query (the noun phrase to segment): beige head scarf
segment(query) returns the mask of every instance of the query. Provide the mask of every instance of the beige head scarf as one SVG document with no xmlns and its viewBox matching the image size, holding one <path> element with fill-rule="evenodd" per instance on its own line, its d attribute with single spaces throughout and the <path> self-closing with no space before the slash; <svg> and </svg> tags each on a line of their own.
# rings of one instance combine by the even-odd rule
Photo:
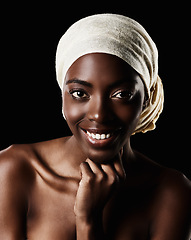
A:
<svg viewBox="0 0 191 240">
<path fill-rule="evenodd" d="M 146 132 L 155 128 L 155 124 L 163 108 L 164 95 L 162 83 L 158 75 L 158 52 L 156 46 L 144 28 L 137 22 L 125 16 L 114 14 L 99 14 L 84 18 L 78 21 L 71 26 L 62 37 L 59 42 L 56 55 L 56 71 L 58 84 L 62 90 L 66 74 L 71 65 L 80 57 L 89 53 L 105 53 L 114 55 L 122 59 L 126 62 L 139 73 L 145 85 L 149 99 L 148 105 L 141 114 L 140 119 L 134 133 L 139 132 Z"/>
</svg>

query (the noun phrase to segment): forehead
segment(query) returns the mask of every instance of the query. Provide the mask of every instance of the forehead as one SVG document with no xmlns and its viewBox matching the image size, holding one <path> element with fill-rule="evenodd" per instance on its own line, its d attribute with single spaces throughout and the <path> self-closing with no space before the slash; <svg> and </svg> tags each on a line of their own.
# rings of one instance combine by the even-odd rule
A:
<svg viewBox="0 0 191 240">
<path fill-rule="evenodd" d="M 115 81 L 119 79 L 120 81 L 123 77 L 124 78 L 131 80 L 136 80 L 140 77 L 138 73 L 130 66 L 123 60 L 116 56 L 110 54 L 102 53 L 90 53 L 92 54 L 87 54 L 77 59 L 72 65 L 67 72 L 66 76 L 66 80 L 74 78 L 77 78 L 89 81 L 93 81 L 94 79 L 103 81 L 106 80 Z"/>
</svg>

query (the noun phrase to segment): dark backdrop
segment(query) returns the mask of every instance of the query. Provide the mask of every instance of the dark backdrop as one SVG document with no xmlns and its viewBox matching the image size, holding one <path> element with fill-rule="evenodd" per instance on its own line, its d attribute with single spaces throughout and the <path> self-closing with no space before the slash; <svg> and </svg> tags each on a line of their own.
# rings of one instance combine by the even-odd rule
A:
<svg viewBox="0 0 191 240">
<path fill-rule="evenodd" d="M 133 18 L 142 24 L 149 33 L 157 45 L 159 52 L 159 75 L 163 81 L 165 92 L 165 107 L 161 116 L 157 122 L 157 126 L 156 130 L 143 134 L 138 134 L 132 137 L 132 144 L 134 148 L 140 151 L 156 161 L 166 166 L 180 170 L 191 179 L 190 140 L 190 75 L 190 51 L 189 42 L 190 34 L 189 11 L 188 13 L 189 6 L 181 5 L 177 2 L 172 5 L 168 4 L 167 5 L 155 2 L 153 7 L 149 4 L 135 2 L 134 4 L 124 1 L 122 5 L 120 1 L 106 2 L 105 4 L 97 2 L 82 3 L 68 2 L 66 5 L 63 0 L 58 3 L 49 1 L 49 3 L 33 5 L 29 3 L 22 5 L 15 4 L 2 8 L 3 16 L 1 34 L 2 43 L 1 48 L 1 59 L 0 110 L 1 131 L 0 136 L 0 149 L 3 149 L 14 143 L 23 143 L 41 141 L 64 136 L 71 134 L 66 124 L 62 117 L 61 110 L 61 93 L 56 81 L 55 72 L 55 53 L 57 44 L 60 38 L 71 24 L 81 18 L 92 14 L 101 13 L 119 13 Z"/>
</svg>

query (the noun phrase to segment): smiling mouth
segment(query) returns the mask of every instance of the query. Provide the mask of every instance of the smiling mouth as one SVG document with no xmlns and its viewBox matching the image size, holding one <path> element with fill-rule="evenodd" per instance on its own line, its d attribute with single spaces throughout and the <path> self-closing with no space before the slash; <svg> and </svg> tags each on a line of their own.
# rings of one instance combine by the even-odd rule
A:
<svg viewBox="0 0 191 240">
<path fill-rule="evenodd" d="M 122 129 L 112 130 L 111 131 L 107 130 L 103 131 L 105 130 L 92 129 L 88 130 L 82 129 L 83 133 L 85 134 L 86 138 L 89 143 L 94 145 L 96 147 L 103 147 L 111 144 L 116 138 L 119 135 L 119 131 Z"/>
<path fill-rule="evenodd" d="M 91 133 L 88 131 L 86 131 L 87 135 L 92 138 L 98 140 L 104 140 L 109 138 L 114 134 L 110 133 L 104 134 L 105 133 L 101 134 L 98 133 L 94 134 L 96 133 Z"/>
</svg>

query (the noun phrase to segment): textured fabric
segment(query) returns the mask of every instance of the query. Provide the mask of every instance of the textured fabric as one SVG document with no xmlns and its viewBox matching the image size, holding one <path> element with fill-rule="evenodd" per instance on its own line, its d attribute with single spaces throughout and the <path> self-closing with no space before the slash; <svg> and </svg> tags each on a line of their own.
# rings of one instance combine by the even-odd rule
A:
<svg viewBox="0 0 191 240">
<path fill-rule="evenodd" d="M 139 122 L 134 133 L 139 132 L 145 132 L 149 130 L 153 130 L 155 127 L 155 123 L 163 109 L 164 96 L 162 82 L 158 75 L 158 52 L 156 46 L 144 28 L 137 22 L 125 16 L 114 14 L 98 14 L 84 18 L 78 21 L 71 26 L 62 37 L 59 42 L 56 55 L 56 71 L 58 83 L 61 89 L 64 87 L 64 80 L 67 72 L 71 65 L 80 57 L 86 54 L 93 53 L 105 53 L 114 55 L 122 59 L 126 62 L 139 73 L 144 83 L 149 99 L 148 104 L 141 114 Z"/>
</svg>

